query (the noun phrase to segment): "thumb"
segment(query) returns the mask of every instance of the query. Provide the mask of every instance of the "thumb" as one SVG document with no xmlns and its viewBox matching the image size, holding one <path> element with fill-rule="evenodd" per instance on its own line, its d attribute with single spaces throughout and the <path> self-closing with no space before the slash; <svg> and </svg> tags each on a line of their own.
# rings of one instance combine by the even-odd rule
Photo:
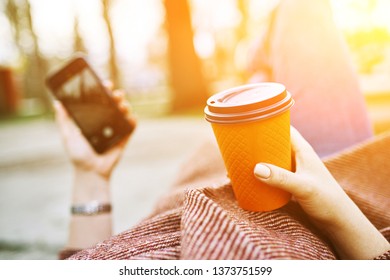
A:
<svg viewBox="0 0 390 280">
<path fill-rule="evenodd" d="M 271 164 L 260 163 L 255 166 L 254 170 L 254 174 L 257 179 L 267 184 L 267 185 L 281 189 L 293 194 L 295 196 L 299 196 L 303 194 L 302 186 L 302 182 L 297 174 L 287 170 Z"/>
</svg>

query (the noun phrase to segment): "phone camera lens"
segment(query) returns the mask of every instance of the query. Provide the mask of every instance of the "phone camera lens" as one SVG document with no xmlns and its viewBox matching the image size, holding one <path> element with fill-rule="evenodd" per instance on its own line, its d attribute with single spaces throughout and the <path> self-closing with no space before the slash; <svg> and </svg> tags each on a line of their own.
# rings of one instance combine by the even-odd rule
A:
<svg viewBox="0 0 390 280">
<path fill-rule="evenodd" d="M 112 128 L 108 126 L 106 127 L 104 127 L 103 131 L 103 135 L 107 138 L 109 138 L 113 136 L 114 132 Z"/>
</svg>

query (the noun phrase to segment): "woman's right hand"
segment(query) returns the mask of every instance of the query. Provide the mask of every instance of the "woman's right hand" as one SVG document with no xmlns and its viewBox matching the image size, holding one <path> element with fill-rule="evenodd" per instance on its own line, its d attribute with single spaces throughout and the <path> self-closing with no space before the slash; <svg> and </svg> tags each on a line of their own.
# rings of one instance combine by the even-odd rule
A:
<svg viewBox="0 0 390 280">
<path fill-rule="evenodd" d="M 277 187 L 293 194 L 295 198 L 304 210 L 314 221 L 320 225 L 325 225 L 339 223 L 343 223 L 342 207 L 349 198 L 328 170 L 310 145 L 300 134 L 295 128 L 291 127 L 291 139 L 292 151 L 294 158 L 295 172 L 291 172 L 273 165 L 265 163 L 260 163 L 256 165 L 254 172 L 258 179 L 270 185 Z"/>
<path fill-rule="evenodd" d="M 295 172 L 291 172 L 271 164 L 267 163 L 260 163 L 255 166 L 254 173 L 257 178 L 267 184 L 284 190 L 293 194 L 294 197 L 311 219 L 315 225 L 328 235 L 339 252 L 341 256 L 345 258 L 370 259 L 390 250 L 390 246 L 388 242 L 370 222 L 344 191 L 328 170 L 310 145 L 300 134 L 297 130 L 291 127 L 291 138 L 293 158 L 295 161 Z"/>
</svg>

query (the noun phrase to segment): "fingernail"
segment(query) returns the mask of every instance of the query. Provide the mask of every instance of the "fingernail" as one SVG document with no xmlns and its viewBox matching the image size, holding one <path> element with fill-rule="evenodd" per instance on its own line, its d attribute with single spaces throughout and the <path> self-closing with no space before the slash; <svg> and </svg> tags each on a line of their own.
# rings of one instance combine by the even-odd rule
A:
<svg viewBox="0 0 390 280">
<path fill-rule="evenodd" d="M 57 100 L 53 100 L 53 104 L 52 102 L 54 108 L 58 108 L 60 106 L 60 102 Z"/>
<path fill-rule="evenodd" d="M 263 164 L 257 164 L 255 167 L 254 172 L 255 176 L 265 179 L 268 179 L 270 177 L 271 173 L 271 171 L 269 167 Z"/>
</svg>

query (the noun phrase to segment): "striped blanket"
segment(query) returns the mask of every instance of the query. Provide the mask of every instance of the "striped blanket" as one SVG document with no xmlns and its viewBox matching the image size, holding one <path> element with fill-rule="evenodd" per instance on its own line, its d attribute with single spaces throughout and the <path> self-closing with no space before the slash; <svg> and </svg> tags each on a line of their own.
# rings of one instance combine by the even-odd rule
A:
<svg viewBox="0 0 390 280">
<path fill-rule="evenodd" d="M 217 148 L 213 143 L 205 143 L 184 165 L 179 177 L 171 191 L 162 198 L 150 216 L 134 227 L 90 248 L 76 253 L 69 259 L 337 259 L 338 257 L 330 243 L 323 234 L 316 229 L 297 203 L 293 200 L 281 209 L 269 212 L 247 212 L 238 207 Z M 390 241 L 390 160 L 390 134 L 385 134 L 325 160 L 326 165 L 348 194 L 385 237 Z M 376 258 L 379 259 L 390 259 L 390 251 Z"/>
</svg>

